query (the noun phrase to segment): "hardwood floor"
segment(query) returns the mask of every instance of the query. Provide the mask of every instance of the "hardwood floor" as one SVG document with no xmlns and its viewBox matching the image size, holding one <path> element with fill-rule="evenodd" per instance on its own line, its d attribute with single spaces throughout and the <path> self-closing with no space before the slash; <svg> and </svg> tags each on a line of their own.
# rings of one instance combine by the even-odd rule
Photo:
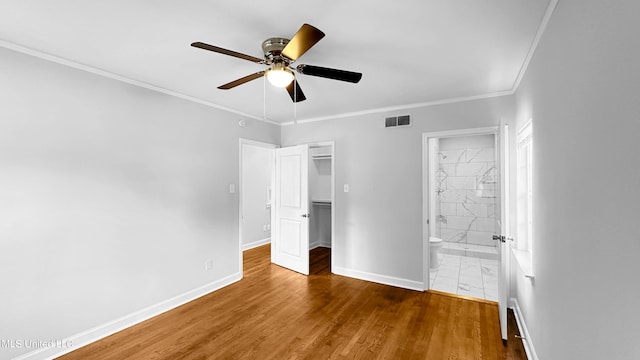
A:
<svg viewBox="0 0 640 360">
<path fill-rule="evenodd" d="M 269 244 L 244 252 L 244 279 L 236 283 L 68 354 L 59 359 L 281 359 L 526 359 L 521 342 L 514 338 L 515 326 L 511 317 L 509 341 L 505 343 L 500 338 L 497 303 L 477 301 L 437 292 L 417 292 L 330 274 L 330 250 L 321 248 L 311 251 L 311 276 L 304 276 L 270 263 Z"/>
</svg>

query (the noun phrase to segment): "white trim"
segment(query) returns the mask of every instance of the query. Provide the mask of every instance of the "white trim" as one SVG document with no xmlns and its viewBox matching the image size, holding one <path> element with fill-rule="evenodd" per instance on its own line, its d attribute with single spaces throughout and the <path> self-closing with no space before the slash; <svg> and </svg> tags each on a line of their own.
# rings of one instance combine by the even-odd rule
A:
<svg viewBox="0 0 640 360">
<path fill-rule="evenodd" d="M 377 283 L 412 290 L 423 291 L 423 282 L 394 277 L 390 276 L 377 274 L 351 269 L 340 267 L 334 267 L 332 272 L 337 275 L 345 276 L 358 279 Z"/>
<path fill-rule="evenodd" d="M 528 52 L 524 62 L 512 87 L 512 93 L 515 93 L 519 87 L 522 80 L 534 55 L 541 38 L 545 31 L 552 15 L 556 8 L 558 4 L 559 0 L 551 0 L 548 5 L 542 20 L 539 26 Z"/>
<path fill-rule="evenodd" d="M 74 335 L 62 340 L 61 343 L 66 344 L 72 344 L 67 348 L 51 347 L 38 349 L 14 358 L 13 360 L 19 360 L 52 359 L 63 355 L 137 324 L 199 298 L 215 291 L 238 281 L 242 279 L 242 273 L 235 273 L 224 278 L 194 289 L 177 296 L 173 297 L 130 314 Z"/>
<path fill-rule="evenodd" d="M 242 245 L 242 251 L 244 251 L 270 243 L 271 241 L 271 237 L 259 240 L 258 240 L 248 244 Z"/>
<path fill-rule="evenodd" d="M 276 125 L 280 125 L 280 123 L 241 111 L 188 95 L 130 78 L 70 60 L 12 43 L 4 40 L 0 40 L 0 46 L 8 49 L 49 61 L 94 74 L 151 90 L 217 109 L 232 113 L 271 124 Z"/>
<path fill-rule="evenodd" d="M 526 355 L 528 360 L 537 360 L 539 359 L 533 345 L 533 342 L 531 338 L 518 302 L 516 298 L 511 298 L 511 308 L 513 309 L 517 325 L 519 329 Z"/>
<path fill-rule="evenodd" d="M 318 241 L 319 242 L 310 243 L 309 248 L 309 250 L 311 250 L 322 247 L 322 248 L 326 248 L 331 249 L 331 245 Z"/>
<path fill-rule="evenodd" d="M 350 117 L 389 112 L 393 112 L 416 108 L 425 107 L 455 103 L 505 96 L 514 94 L 514 90 L 510 90 L 493 93 L 463 97 L 437 100 L 425 102 L 407 104 L 395 106 L 386 107 L 350 112 L 319 117 L 297 120 L 295 124 L 301 124 L 313 122 L 338 119 L 342 119 Z M 293 121 L 280 123 L 281 126 L 291 125 L 295 125 Z"/>
</svg>

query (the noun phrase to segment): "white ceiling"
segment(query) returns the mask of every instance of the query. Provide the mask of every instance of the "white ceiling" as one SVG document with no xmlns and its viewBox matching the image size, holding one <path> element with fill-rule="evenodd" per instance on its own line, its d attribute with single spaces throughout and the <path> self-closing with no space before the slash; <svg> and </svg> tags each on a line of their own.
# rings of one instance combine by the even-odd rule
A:
<svg viewBox="0 0 640 360">
<path fill-rule="evenodd" d="M 404 108 L 426 103 L 489 96 L 512 91 L 533 44 L 550 0 L 426 0 L 394 1 L 340 0 L 297 2 L 274 0 L 263 2 L 245 0 L 223 1 L 129 0 L 90 1 L 66 0 L 0 0 L 0 45 L 16 49 L 29 49 L 30 53 L 48 55 L 110 73 L 257 118 L 278 122 L 331 117 L 343 114 Z M 199 41 L 262 58 L 261 43 L 267 38 L 277 36 L 290 38 L 304 22 L 321 29 L 327 35 L 296 62 L 364 73 L 360 83 L 354 84 L 298 74 L 299 83 L 308 99 L 294 106 L 285 89 L 276 89 L 259 79 L 230 90 L 218 90 L 217 86 L 263 69 L 265 66 L 191 47 L 192 42 Z"/>
</svg>

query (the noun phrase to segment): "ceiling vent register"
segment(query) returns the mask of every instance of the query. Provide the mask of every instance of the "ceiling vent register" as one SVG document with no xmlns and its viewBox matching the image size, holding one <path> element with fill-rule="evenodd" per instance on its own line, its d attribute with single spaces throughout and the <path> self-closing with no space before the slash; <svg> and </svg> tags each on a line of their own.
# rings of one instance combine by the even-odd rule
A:
<svg viewBox="0 0 640 360">
<path fill-rule="evenodd" d="M 397 127 L 410 126 L 411 122 L 410 115 L 399 115 L 401 116 L 386 117 L 385 120 L 385 127 L 388 128 L 393 127 Z"/>
</svg>

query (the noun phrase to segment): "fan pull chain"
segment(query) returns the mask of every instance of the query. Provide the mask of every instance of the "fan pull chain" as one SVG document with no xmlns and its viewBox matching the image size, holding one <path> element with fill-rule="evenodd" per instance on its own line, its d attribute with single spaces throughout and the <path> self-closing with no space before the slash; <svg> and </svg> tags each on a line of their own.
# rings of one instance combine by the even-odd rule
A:
<svg viewBox="0 0 640 360">
<path fill-rule="evenodd" d="M 266 112 L 266 76 L 263 76 L 263 120 L 267 121 Z"/>
<path fill-rule="evenodd" d="M 293 122 L 295 126 L 296 124 L 297 126 L 297 90 L 298 86 L 297 82 L 297 78 L 294 77 L 294 118 Z"/>
</svg>

